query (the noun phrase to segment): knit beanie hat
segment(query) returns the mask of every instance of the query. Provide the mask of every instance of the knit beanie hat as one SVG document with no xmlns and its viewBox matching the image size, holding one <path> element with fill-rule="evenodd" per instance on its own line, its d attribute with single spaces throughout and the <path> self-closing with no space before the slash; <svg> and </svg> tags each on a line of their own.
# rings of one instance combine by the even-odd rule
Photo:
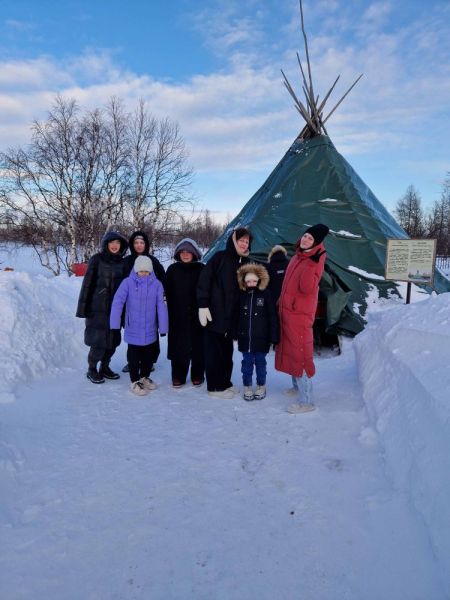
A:
<svg viewBox="0 0 450 600">
<path fill-rule="evenodd" d="M 317 224 L 310 227 L 305 231 L 303 235 L 306 233 L 310 234 L 315 240 L 315 246 L 321 243 L 329 232 L 329 227 L 323 224 Z"/>
<path fill-rule="evenodd" d="M 137 273 L 141 271 L 143 271 L 151 273 L 153 270 L 153 265 L 151 260 L 148 256 L 141 255 L 136 258 L 136 259 L 134 263 L 134 271 Z"/>
</svg>

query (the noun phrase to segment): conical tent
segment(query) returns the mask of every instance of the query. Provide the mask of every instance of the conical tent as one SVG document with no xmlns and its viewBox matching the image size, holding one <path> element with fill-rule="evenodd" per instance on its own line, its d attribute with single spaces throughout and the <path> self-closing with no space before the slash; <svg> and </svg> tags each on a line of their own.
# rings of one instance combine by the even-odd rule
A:
<svg viewBox="0 0 450 600">
<path fill-rule="evenodd" d="M 209 250 L 205 258 L 223 248 L 232 230 L 239 226 L 247 226 L 254 236 L 252 244 L 252 258 L 265 262 L 270 249 L 276 244 L 282 244 L 291 256 L 296 242 L 307 227 L 320 222 L 330 226 L 330 232 L 325 241 L 327 252 L 326 266 L 320 289 L 327 302 L 326 326 L 328 332 L 353 335 L 362 330 L 369 291 L 376 286 L 381 296 L 398 295 L 397 285 L 384 279 L 387 238 L 408 238 L 406 234 L 344 158 L 337 151 L 330 139 L 325 135 L 317 135 L 308 139 L 297 138 L 291 147 L 262 186 L 253 196 Z M 450 287 L 441 281 L 434 281 L 438 291 L 449 291 Z"/>
</svg>

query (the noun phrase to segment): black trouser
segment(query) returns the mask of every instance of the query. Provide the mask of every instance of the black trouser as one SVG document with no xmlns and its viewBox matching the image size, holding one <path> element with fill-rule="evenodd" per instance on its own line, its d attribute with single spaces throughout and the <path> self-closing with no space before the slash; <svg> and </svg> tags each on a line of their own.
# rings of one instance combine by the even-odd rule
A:
<svg viewBox="0 0 450 600">
<path fill-rule="evenodd" d="M 205 353 L 205 363 L 207 386 L 208 391 L 222 391 L 232 386 L 231 378 L 233 367 L 233 341 L 231 337 L 221 333 L 217 333 L 206 328 L 204 335 Z"/>
<path fill-rule="evenodd" d="M 112 349 L 101 348 L 92 346 L 89 351 L 88 356 L 88 360 L 89 368 L 97 368 L 97 363 L 101 362 L 102 367 L 105 367 L 109 365 L 111 358 L 115 352 L 116 348 Z"/>
<path fill-rule="evenodd" d="M 191 364 L 191 369 L 190 373 L 192 381 L 204 381 L 204 368 L 205 368 L 203 356 L 193 357 L 191 361 L 180 361 L 172 360 L 171 363 L 172 381 L 176 380 L 183 384 L 186 382 L 187 376 L 189 371 L 189 367 Z"/>
<path fill-rule="evenodd" d="M 156 341 L 150 344 L 143 346 L 128 344 L 127 357 L 131 382 L 135 382 L 144 377 L 149 377 L 151 370 L 159 349 L 159 344 L 157 339 Z"/>
</svg>

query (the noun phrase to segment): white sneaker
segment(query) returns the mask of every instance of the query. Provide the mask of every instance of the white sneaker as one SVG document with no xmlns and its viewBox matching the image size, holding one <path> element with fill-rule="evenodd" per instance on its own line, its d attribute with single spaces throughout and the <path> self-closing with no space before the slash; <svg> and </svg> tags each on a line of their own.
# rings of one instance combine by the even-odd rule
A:
<svg viewBox="0 0 450 600">
<path fill-rule="evenodd" d="M 234 398 L 234 393 L 229 389 L 225 389 L 227 390 L 219 391 L 208 391 L 208 395 L 215 398 L 222 399 L 230 399 Z"/>
<path fill-rule="evenodd" d="M 310 412 L 315 410 L 315 406 L 313 404 L 299 403 L 288 405 L 287 412 L 293 414 Z"/>
<path fill-rule="evenodd" d="M 291 387 L 292 388 L 284 389 L 282 393 L 287 396 L 293 396 L 291 397 L 298 396 L 299 392 L 297 388 Z"/>
<path fill-rule="evenodd" d="M 234 394 L 239 394 L 240 389 L 236 386 L 232 386 L 226 389 L 228 390 L 225 391 L 229 391 L 233 393 Z"/>
<path fill-rule="evenodd" d="M 266 386 L 264 385 L 260 385 L 262 386 L 257 386 L 256 389 L 254 396 L 254 399 L 257 400 L 261 400 L 265 398 L 266 396 Z"/>
<path fill-rule="evenodd" d="M 255 398 L 252 386 L 244 386 L 243 396 L 244 400 L 249 401 L 253 401 Z"/>
<path fill-rule="evenodd" d="M 131 383 L 130 388 L 130 389 L 135 395 L 142 396 L 147 395 L 148 391 L 144 388 L 144 385 L 140 382 L 142 381 L 138 381 Z"/>
<path fill-rule="evenodd" d="M 157 388 L 157 385 L 150 379 L 146 377 L 142 377 L 139 381 L 143 386 L 145 390 L 153 390 Z"/>
</svg>

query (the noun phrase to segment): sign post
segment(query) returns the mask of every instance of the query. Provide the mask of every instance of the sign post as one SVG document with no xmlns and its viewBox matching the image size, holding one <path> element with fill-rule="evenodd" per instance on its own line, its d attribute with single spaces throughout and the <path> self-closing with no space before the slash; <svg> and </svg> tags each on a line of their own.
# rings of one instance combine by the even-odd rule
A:
<svg viewBox="0 0 450 600">
<path fill-rule="evenodd" d="M 406 304 L 410 304 L 411 290 L 411 283 L 431 284 L 433 280 L 435 262 L 436 246 L 436 240 L 424 239 L 388 239 L 387 246 L 385 270 L 385 276 L 386 280 L 403 281 L 407 282 L 407 291 Z"/>
</svg>

